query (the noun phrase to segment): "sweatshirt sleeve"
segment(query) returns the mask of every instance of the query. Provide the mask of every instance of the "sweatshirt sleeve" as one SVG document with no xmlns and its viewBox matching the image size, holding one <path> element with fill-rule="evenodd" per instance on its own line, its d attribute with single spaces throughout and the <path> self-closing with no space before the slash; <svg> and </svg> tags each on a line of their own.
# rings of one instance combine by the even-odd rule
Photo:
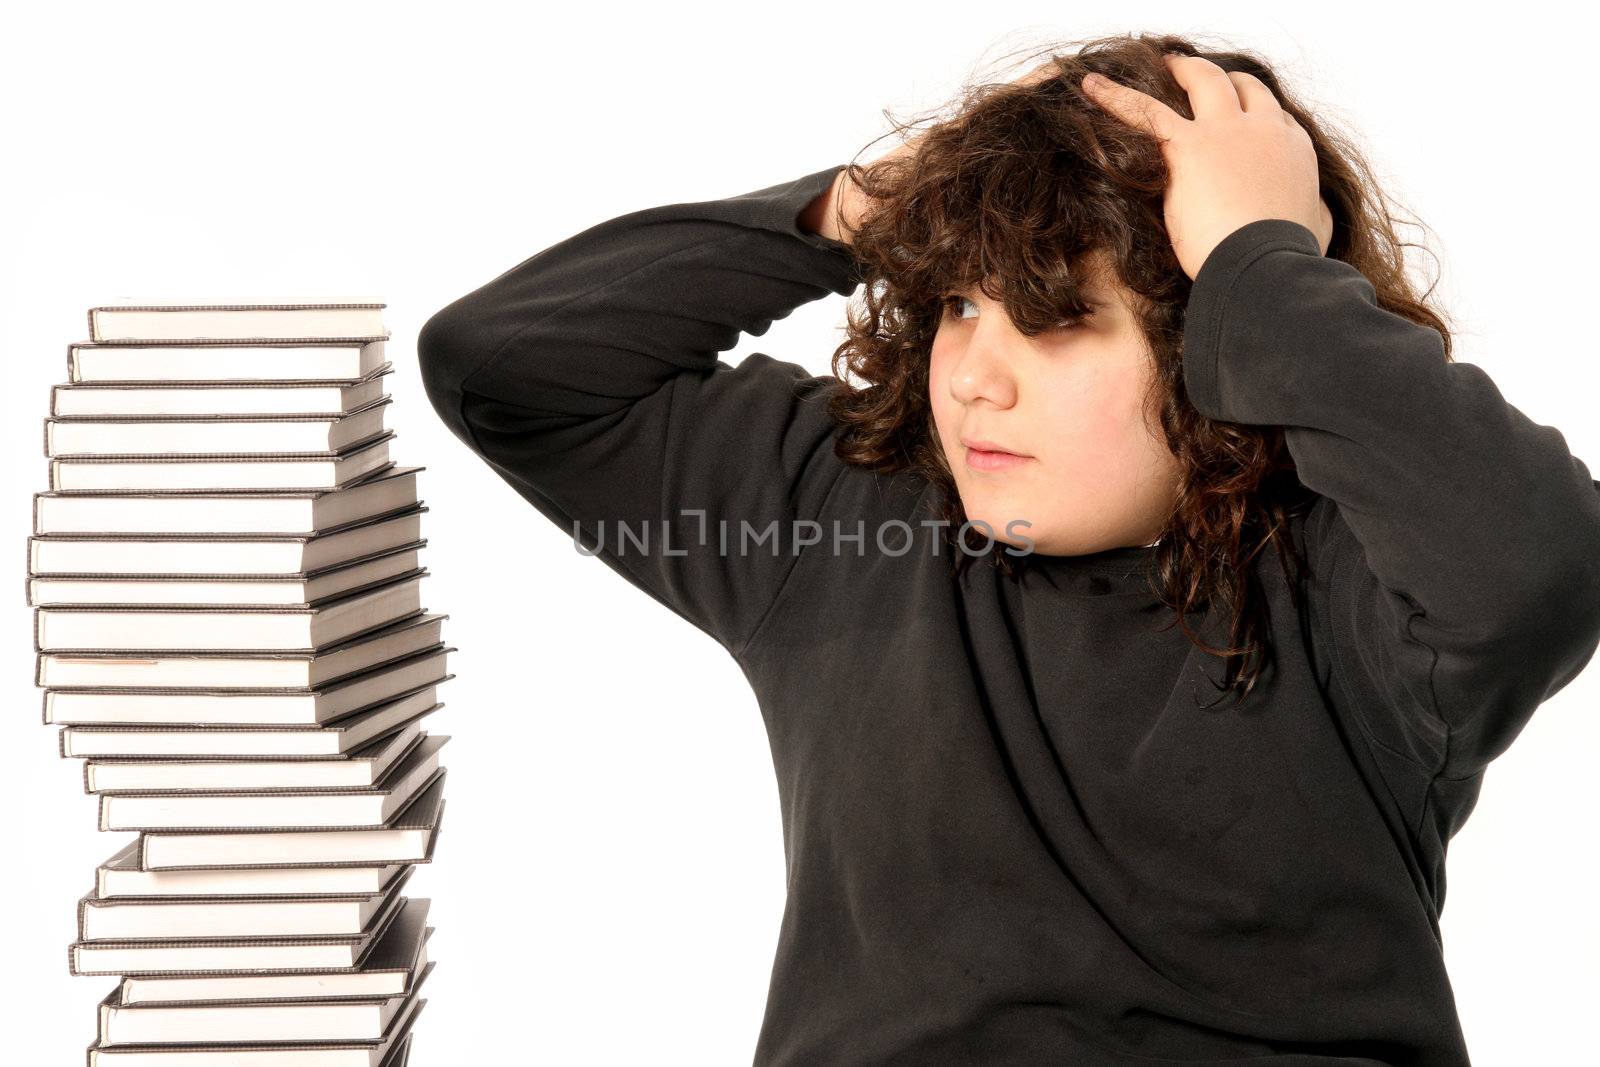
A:
<svg viewBox="0 0 1600 1067">
<path fill-rule="evenodd" d="M 825 411 L 835 380 L 757 351 L 733 367 L 717 358 L 745 333 L 758 336 L 797 307 L 830 294 L 849 295 L 862 280 L 850 246 L 798 229 L 796 216 L 830 185 L 842 164 L 730 198 L 645 208 L 599 223 L 540 252 L 438 311 L 418 333 L 418 356 L 425 390 L 443 422 L 522 496 L 575 540 L 574 551 L 594 556 L 737 655 L 774 601 L 802 546 L 817 540 L 805 521 L 814 519 L 843 467 L 832 451 L 834 424 Z"/>
<path fill-rule="evenodd" d="M 1505 400 L 1481 367 L 1446 360 L 1440 333 L 1379 307 L 1371 282 L 1349 263 L 1324 257 L 1311 230 L 1287 219 L 1265 219 L 1238 228 L 1213 249 L 1191 287 L 1184 329 L 1184 377 L 1191 402 L 1206 417 L 1235 423 L 1282 425 L 1302 483 L 1321 496 L 1307 519 L 1306 536 L 1312 571 L 1328 583 L 1334 669 L 1351 681 L 1368 733 L 1439 778 L 1470 778 L 1508 747 L 1539 705 L 1582 672 L 1600 642 L 1600 486 L 1554 427 L 1537 424 Z"/>
</svg>

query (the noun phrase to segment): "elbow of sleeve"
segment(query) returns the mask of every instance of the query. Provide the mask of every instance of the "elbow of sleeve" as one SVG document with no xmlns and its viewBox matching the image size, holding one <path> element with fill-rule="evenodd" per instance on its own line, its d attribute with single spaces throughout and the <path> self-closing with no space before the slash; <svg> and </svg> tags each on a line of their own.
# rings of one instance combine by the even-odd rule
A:
<svg viewBox="0 0 1600 1067">
<path fill-rule="evenodd" d="M 1460 778 L 1479 770 L 1509 747 L 1539 706 L 1563 690 L 1587 669 L 1600 646 L 1600 554 L 1564 566 L 1540 568 L 1541 577 L 1525 576 L 1524 588 L 1495 611 L 1487 606 L 1465 627 L 1431 633 L 1426 643 L 1437 654 L 1428 676 L 1439 712 L 1449 729 L 1448 760 L 1440 772 L 1446 778 Z"/>
<path fill-rule="evenodd" d="M 1586 669 L 1600 644 L 1600 615 L 1591 604 L 1574 605 L 1569 594 L 1550 601 L 1543 619 L 1526 618 L 1521 629 L 1504 628 L 1493 644 L 1446 651 L 1433 675 L 1441 711 L 1449 727 L 1448 759 L 1438 773 L 1448 778 L 1467 777 L 1506 751 L 1539 707 L 1562 690 Z"/>
<path fill-rule="evenodd" d="M 1600 512 L 1599 501 L 1583 501 L 1584 506 L 1553 513 L 1561 516 L 1550 523 L 1550 532 L 1533 547 L 1521 547 L 1507 554 L 1507 568 L 1497 571 L 1486 589 L 1493 589 L 1494 604 L 1485 603 L 1480 614 L 1483 644 L 1503 649 L 1519 649 L 1518 659 L 1551 683 L 1546 695 L 1553 695 L 1582 671 L 1600 646 Z"/>
<path fill-rule="evenodd" d="M 1573 585 L 1575 600 L 1575 620 L 1569 640 L 1572 645 L 1571 656 L 1573 665 L 1568 675 L 1559 684 L 1564 685 L 1584 670 L 1600 647 L 1600 551 L 1593 555 L 1584 561 L 1578 580 Z"/>
<path fill-rule="evenodd" d="M 1541 701 L 1556 694 L 1585 670 L 1600 646 L 1600 555 L 1580 562 L 1552 584 L 1545 587 L 1542 596 L 1531 599 L 1528 610 L 1523 616 L 1523 644 L 1531 661 L 1545 663 L 1544 678 L 1549 685 L 1540 696 Z"/>
<path fill-rule="evenodd" d="M 476 335 L 471 318 L 458 300 L 432 315 L 419 330 L 416 342 L 416 358 L 425 393 L 438 416 L 460 436 L 463 432 L 461 417 L 462 384 L 489 354 Z"/>
</svg>

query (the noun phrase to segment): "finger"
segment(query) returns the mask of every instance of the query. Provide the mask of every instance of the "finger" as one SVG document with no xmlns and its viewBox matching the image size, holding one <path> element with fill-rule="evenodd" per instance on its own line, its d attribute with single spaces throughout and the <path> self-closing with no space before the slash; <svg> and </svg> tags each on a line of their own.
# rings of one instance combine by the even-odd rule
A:
<svg viewBox="0 0 1600 1067">
<path fill-rule="evenodd" d="M 1163 103 L 1140 91 L 1116 82 L 1100 74 L 1089 74 L 1081 83 L 1082 89 L 1091 99 L 1126 123 L 1144 129 L 1162 141 L 1172 138 L 1187 120 Z"/>
<path fill-rule="evenodd" d="M 1247 113 L 1264 114 L 1277 110 L 1287 115 L 1270 89 L 1255 76 L 1246 72 L 1233 71 L 1225 73 L 1231 81 L 1242 109 Z"/>
<path fill-rule="evenodd" d="M 1224 116 L 1241 111 L 1241 102 L 1233 82 L 1221 67 L 1203 57 L 1169 53 L 1164 57 L 1175 79 L 1187 93 L 1191 110 L 1197 120 L 1209 116 Z"/>
</svg>

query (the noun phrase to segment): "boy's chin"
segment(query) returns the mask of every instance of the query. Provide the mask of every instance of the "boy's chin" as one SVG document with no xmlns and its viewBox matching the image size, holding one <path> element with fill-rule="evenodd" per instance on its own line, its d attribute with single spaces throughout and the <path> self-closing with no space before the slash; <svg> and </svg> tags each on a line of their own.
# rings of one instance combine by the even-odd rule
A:
<svg viewBox="0 0 1600 1067">
<path fill-rule="evenodd" d="M 984 509 L 976 512 L 967 511 L 967 519 L 974 532 L 1021 549 L 1035 550 L 1040 528 L 1037 523 L 1029 519 L 1025 512 L 994 509 Z"/>
</svg>

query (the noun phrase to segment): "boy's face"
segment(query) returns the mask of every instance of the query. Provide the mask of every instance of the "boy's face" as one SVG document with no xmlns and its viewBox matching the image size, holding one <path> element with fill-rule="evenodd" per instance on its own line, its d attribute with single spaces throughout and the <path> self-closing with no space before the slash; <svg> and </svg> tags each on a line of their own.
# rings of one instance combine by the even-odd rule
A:
<svg viewBox="0 0 1600 1067">
<path fill-rule="evenodd" d="M 1154 423 L 1141 408 L 1154 371 L 1148 347 L 1134 319 L 1129 294 L 1104 268 L 1104 260 L 1095 252 L 1096 279 L 1085 288 L 1085 298 L 1096 306 L 1085 320 L 1029 339 L 1016 330 L 1002 307 L 974 288 L 946 306 L 932 346 L 929 374 L 931 413 L 968 520 L 986 522 L 997 539 L 1047 555 L 1078 555 L 1112 548 L 1150 544 L 1159 536 L 1178 488 L 1178 464 Z M 964 444 L 963 440 L 986 441 L 1017 455 L 994 455 Z"/>
</svg>

